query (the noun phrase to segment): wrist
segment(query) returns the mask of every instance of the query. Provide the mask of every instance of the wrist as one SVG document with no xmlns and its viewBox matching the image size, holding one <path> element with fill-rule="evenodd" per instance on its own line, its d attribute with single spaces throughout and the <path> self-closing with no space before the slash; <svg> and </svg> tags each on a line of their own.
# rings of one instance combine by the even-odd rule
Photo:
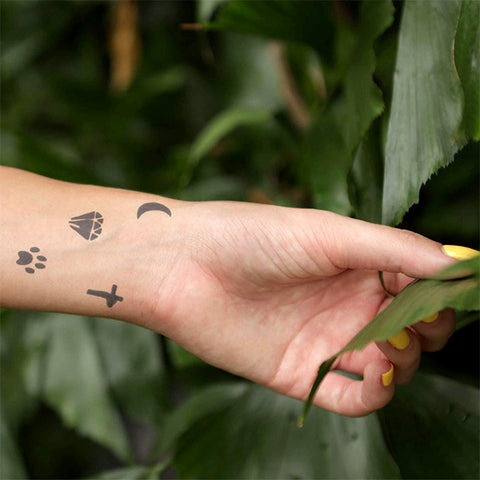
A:
<svg viewBox="0 0 480 480">
<path fill-rule="evenodd" d="M 183 203 L 143 193 L 99 187 L 64 183 L 13 169 L 2 169 L 0 178 L 2 190 L 2 223 L 0 237 L 4 246 L 0 254 L 0 271 L 1 285 L 0 304 L 5 307 L 101 316 L 139 322 L 148 304 L 146 296 L 155 292 L 155 285 L 161 283 L 169 261 L 159 262 L 159 258 L 166 257 L 164 245 L 169 231 L 171 217 L 162 211 L 147 211 L 137 219 L 139 206 L 150 202 L 167 203 L 170 208 Z"/>
<path fill-rule="evenodd" d="M 90 275 L 90 280 L 101 281 L 109 300 L 115 303 L 111 308 L 101 296 L 91 295 L 90 302 L 100 301 L 102 308 L 96 315 L 120 319 L 163 333 L 167 330 L 165 325 L 170 317 L 169 313 L 175 303 L 175 291 L 185 280 L 185 275 L 180 275 L 181 280 L 179 284 L 177 272 L 180 266 L 186 265 L 189 255 L 187 227 L 189 215 L 186 211 L 191 203 L 138 192 L 120 191 L 116 204 L 115 221 L 105 238 L 94 245 L 85 252 L 85 256 L 96 262 L 97 267 L 88 269 L 98 272 L 93 279 Z M 111 296 L 111 287 L 117 286 L 115 295 L 122 296 L 122 301 Z"/>
</svg>

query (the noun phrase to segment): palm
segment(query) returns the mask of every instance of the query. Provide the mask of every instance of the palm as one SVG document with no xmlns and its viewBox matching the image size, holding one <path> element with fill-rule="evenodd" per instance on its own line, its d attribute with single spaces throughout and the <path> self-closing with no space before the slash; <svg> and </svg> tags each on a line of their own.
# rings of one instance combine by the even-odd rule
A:
<svg viewBox="0 0 480 480">
<path fill-rule="evenodd" d="M 338 351 L 364 326 L 377 314 L 385 298 L 376 273 L 372 272 L 347 271 L 322 280 L 286 286 L 274 292 L 264 292 L 263 297 L 250 300 L 248 296 L 250 287 L 246 286 L 244 294 L 231 299 L 237 305 L 236 316 L 233 311 L 233 320 L 250 327 L 257 343 L 261 342 L 263 349 L 251 351 L 250 355 L 258 352 L 259 357 L 251 371 L 240 371 L 241 374 L 283 393 L 302 398 L 308 393 L 320 363 Z M 342 357 L 339 368 L 352 373 L 361 373 L 365 365 L 373 356 L 382 357 L 381 352 L 372 344 L 372 348 Z M 251 317 L 246 323 L 247 314 Z"/>
<path fill-rule="evenodd" d="M 280 243 L 265 245 L 265 239 L 258 235 L 249 235 L 243 221 L 241 227 L 220 239 L 221 249 L 212 249 L 209 245 L 198 254 L 200 259 L 194 268 L 180 274 L 189 279 L 188 292 L 182 291 L 184 298 L 177 302 L 176 318 L 189 323 L 189 329 L 174 334 L 174 339 L 208 362 L 268 386 L 277 391 L 297 397 L 303 397 L 307 394 L 320 363 L 345 345 L 377 312 L 385 297 L 376 273 L 361 271 L 342 271 L 325 262 L 325 274 L 314 279 L 300 258 L 288 254 L 289 239 Z M 364 363 L 358 354 L 344 359 L 341 367 L 350 372 L 360 371 Z M 301 251 L 306 251 L 311 247 L 309 238 L 297 239 Z"/>
<path fill-rule="evenodd" d="M 388 273 L 389 288 L 399 291 L 414 277 L 428 276 L 448 262 L 439 244 L 411 233 L 358 221 L 325 212 L 233 203 L 217 203 L 189 204 L 177 210 L 168 245 L 177 256 L 173 256 L 168 276 L 158 285 L 156 273 L 165 268 L 165 257 L 158 267 L 154 249 L 150 258 L 145 257 L 153 275 L 143 285 L 154 300 L 154 327 L 209 363 L 267 386 L 277 391 L 296 398 L 306 398 L 320 363 L 339 350 L 384 307 L 387 300 L 375 270 L 404 273 Z M 340 370 L 364 376 L 361 383 L 334 373 L 327 375 L 315 400 L 317 405 L 348 415 L 362 415 L 382 407 L 392 398 L 395 383 L 406 383 L 418 368 L 421 348 L 433 351 L 442 347 L 453 331 L 455 319 L 453 312 L 446 312 L 431 326 L 416 324 L 414 332 L 404 332 L 410 342 L 401 351 L 387 343 L 369 345 L 362 351 L 343 355 L 336 366 Z M 390 380 L 384 385 L 382 376 L 388 372 Z M 410 252 L 424 252 L 415 258 Z"/>
</svg>

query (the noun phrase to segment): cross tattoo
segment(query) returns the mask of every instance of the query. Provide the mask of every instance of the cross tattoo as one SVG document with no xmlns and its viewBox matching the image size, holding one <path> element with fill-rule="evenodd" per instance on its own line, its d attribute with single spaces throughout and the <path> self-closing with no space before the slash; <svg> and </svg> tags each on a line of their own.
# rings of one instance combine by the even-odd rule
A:
<svg viewBox="0 0 480 480">
<path fill-rule="evenodd" d="M 118 302 L 119 302 L 123 301 L 123 297 L 117 296 L 116 293 L 117 289 L 117 285 L 113 284 L 110 293 L 105 291 L 92 290 L 92 289 L 87 290 L 87 294 L 90 295 L 97 296 L 105 299 L 107 304 L 107 307 L 111 308 L 112 307 Z"/>
</svg>

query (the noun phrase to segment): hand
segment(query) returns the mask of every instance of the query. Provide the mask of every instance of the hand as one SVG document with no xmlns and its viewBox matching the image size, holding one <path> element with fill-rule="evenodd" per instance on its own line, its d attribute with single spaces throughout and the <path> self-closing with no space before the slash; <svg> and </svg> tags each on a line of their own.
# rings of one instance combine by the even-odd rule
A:
<svg viewBox="0 0 480 480">
<path fill-rule="evenodd" d="M 414 233 L 367 223 L 327 212 L 228 202 L 183 203 L 175 210 L 168 226 L 163 222 L 161 230 L 149 230 L 157 239 L 162 235 L 171 255 L 157 258 L 154 250 L 142 251 L 143 265 L 140 285 L 144 301 L 141 316 L 135 320 L 168 336 L 207 362 L 264 385 L 283 394 L 304 400 L 308 394 L 320 363 L 339 350 L 366 324 L 392 300 L 384 294 L 378 276 L 378 270 L 385 272 L 386 288 L 395 293 L 401 290 L 414 278 L 425 277 L 452 263 L 439 244 Z M 402 333 L 391 343 L 371 344 L 362 351 L 345 354 L 335 365 L 336 369 L 363 376 L 362 382 L 334 372 L 329 373 L 317 393 L 314 403 L 319 406 L 349 416 L 365 415 L 386 405 L 394 394 L 394 385 L 408 382 L 418 367 L 421 350 L 434 351 L 444 346 L 454 329 L 455 318 L 453 310 L 444 310 L 433 323 L 420 322 Z M 385 387 L 384 380 L 393 363 L 394 369 L 393 382 Z M 158 280 L 156 271 L 165 271 L 167 263 L 169 273 Z"/>
<path fill-rule="evenodd" d="M 111 317 L 133 322 L 165 334 L 209 363 L 257 382 L 289 396 L 306 399 L 320 363 L 340 349 L 391 300 L 385 296 L 376 271 L 384 271 L 388 290 L 398 292 L 414 278 L 428 276 L 452 262 L 439 244 L 412 233 L 359 221 L 326 212 L 230 202 L 187 203 L 135 192 L 63 183 L 19 170 L 1 167 L 2 215 L 1 286 L 0 305 L 7 307 Z M 329 372 L 313 403 L 345 415 L 364 415 L 385 405 L 393 395 L 394 385 L 407 382 L 418 367 L 421 349 L 435 350 L 443 346 L 454 329 L 454 312 L 446 310 L 432 323 L 421 322 L 387 342 L 341 356 L 335 368 L 363 376 L 362 382 Z M 96 211 L 105 219 L 102 234 L 92 242 L 70 228 L 70 217 Z M 139 207 L 151 202 L 166 203 L 173 216 L 160 212 L 138 215 Z M 43 263 L 38 272 L 21 261 L 29 252 L 40 251 Z M 392 363 L 394 367 L 393 383 L 384 382 L 390 378 Z"/>
</svg>

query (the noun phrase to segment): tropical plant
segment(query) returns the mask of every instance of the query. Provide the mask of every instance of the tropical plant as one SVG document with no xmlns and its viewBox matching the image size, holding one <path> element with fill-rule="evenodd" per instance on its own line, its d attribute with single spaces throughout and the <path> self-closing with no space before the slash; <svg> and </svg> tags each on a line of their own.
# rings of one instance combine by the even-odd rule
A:
<svg viewBox="0 0 480 480">
<path fill-rule="evenodd" d="M 479 230 L 480 50 L 480 0 L 373 0 L 365 2 L 269 0 L 246 1 L 201 0 L 193 2 L 120 0 L 116 2 L 5 2 L 1 3 L 2 162 L 56 178 L 148 191 L 189 200 L 232 199 L 327 209 L 369 221 L 412 229 L 442 242 L 478 247 Z M 0 478 L 157 478 L 479 478 L 478 311 L 479 262 L 473 262 L 462 280 L 429 279 L 408 287 L 353 347 L 386 335 L 447 305 L 458 308 L 457 332 L 443 352 L 424 355 L 421 370 L 409 385 L 397 388 L 393 402 L 376 414 L 354 420 L 312 407 L 302 430 L 296 426 L 303 404 L 210 367 L 169 340 L 135 326 L 104 319 L 1 310 Z"/>
</svg>

